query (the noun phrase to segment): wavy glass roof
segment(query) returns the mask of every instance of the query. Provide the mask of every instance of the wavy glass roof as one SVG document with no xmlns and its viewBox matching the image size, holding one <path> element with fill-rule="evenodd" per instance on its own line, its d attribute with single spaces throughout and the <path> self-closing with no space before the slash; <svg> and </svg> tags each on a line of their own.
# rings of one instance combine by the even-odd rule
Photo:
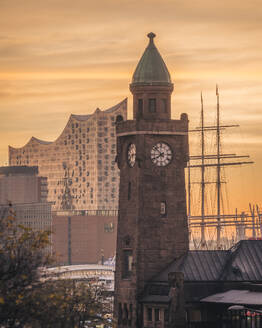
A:
<svg viewBox="0 0 262 328">
<path fill-rule="evenodd" d="M 62 136 L 63 132 L 62 132 L 56 140 L 52 141 L 47 141 L 39 139 L 35 137 L 31 137 L 30 139 L 24 146 L 20 147 L 15 147 L 9 146 L 9 148 L 14 149 L 20 149 L 29 145 L 32 143 L 36 143 L 35 142 L 42 145 L 49 145 L 55 142 Z M 98 107 L 95 112 L 91 114 L 83 115 L 75 114 L 71 114 L 68 121 L 66 125 L 67 126 L 72 119 L 79 121 L 86 121 L 93 117 L 95 115 L 96 111 L 100 111 L 100 109 Z M 117 110 L 125 103 L 127 103 L 127 98 L 125 98 L 125 99 L 116 105 L 105 110 L 104 110 L 100 112 L 108 113 L 112 113 Z"/>
</svg>

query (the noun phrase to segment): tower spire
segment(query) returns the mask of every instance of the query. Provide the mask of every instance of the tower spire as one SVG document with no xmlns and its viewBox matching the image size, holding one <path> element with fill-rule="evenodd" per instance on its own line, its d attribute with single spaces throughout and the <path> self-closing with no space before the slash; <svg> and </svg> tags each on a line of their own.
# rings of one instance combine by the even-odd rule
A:
<svg viewBox="0 0 262 328">
<path fill-rule="evenodd" d="M 133 115 L 134 119 L 139 120 L 144 119 L 142 120 L 171 119 L 171 94 L 173 90 L 173 85 L 171 81 L 171 78 L 165 63 L 154 43 L 155 33 L 151 32 L 146 35 L 149 39 L 149 43 L 144 52 L 137 66 L 133 75 L 132 82 L 130 85 L 130 89 L 134 97 L 133 106 Z"/>
<path fill-rule="evenodd" d="M 149 42 L 152 43 L 154 43 L 154 40 L 153 40 L 156 36 L 156 34 L 152 32 L 148 33 L 147 35 L 150 40 Z"/>
<path fill-rule="evenodd" d="M 172 85 L 171 78 L 168 70 L 164 61 L 155 45 L 154 40 L 157 34 L 151 32 L 146 35 L 149 39 L 149 43 L 144 52 L 139 62 L 133 75 L 132 81 L 132 85 Z"/>
</svg>

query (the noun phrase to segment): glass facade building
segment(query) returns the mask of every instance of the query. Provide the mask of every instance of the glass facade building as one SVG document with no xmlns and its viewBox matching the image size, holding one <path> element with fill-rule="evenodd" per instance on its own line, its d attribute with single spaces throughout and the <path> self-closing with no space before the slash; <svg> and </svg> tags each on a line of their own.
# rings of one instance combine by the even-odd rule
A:
<svg viewBox="0 0 262 328">
<path fill-rule="evenodd" d="M 48 201 L 53 202 L 53 210 L 118 210 L 118 195 L 119 171 L 115 162 L 116 154 L 116 145 L 115 122 L 120 119 L 127 120 L 127 98 L 112 108 L 103 111 L 98 108 L 92 115 L 71 115 L 66 126 L 60 136 L 54 142 L 48 142 L 32 137 L 26 145 L 20 148 L 16 148 L 9 146 L 9 165 L 16 166 L 26 165 L 29 166 L 38 166 L 39 174 L 40 175 L 48 178 Z"/>
</svg>

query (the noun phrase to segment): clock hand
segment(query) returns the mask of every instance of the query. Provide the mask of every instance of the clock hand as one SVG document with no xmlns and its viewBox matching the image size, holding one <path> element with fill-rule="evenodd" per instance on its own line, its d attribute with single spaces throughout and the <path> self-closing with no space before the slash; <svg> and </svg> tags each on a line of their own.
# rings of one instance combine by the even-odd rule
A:
<svg viewBox="0 0 262 328">
<path fill-rule="evenodd" d="M 161 153 L 157 156 L 153 157 L 153 159 L 156 159 L 160 157 L 163 157 L 163 153 Z"/>
<path fill-rule="evenodd" d="M 160 153 L 160 151 L 157 147 L 153 147 L 153 151 L 154 150 Z"/>
</svg>

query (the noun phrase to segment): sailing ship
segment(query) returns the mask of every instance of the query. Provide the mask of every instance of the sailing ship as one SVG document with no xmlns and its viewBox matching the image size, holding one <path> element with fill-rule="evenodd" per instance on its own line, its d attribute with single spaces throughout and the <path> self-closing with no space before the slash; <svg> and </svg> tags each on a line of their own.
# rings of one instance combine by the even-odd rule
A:
<svg viewBox="0 0 262 328">
<path fill-rule="evenodd" d="M 229 166 L 253 164 L 253 161 L 242 160 L 250 157 L 246 155 L 241 156 L 234 154 L 222 152 L 221 141 L 221 130 L 229 128 L 238 127 L 238 125 L 222 125 L 220 118 L 220 107 L 218 86 L 216 86 L 216 124 L 208 126 L 204 125 L 204 112 L 203 97 L 201 92 L 201 122 L 199 127 L 189 131 L 191 133 L 200 133 L 201 153 L 197 155 L 191 156 L 187 168 L 187 173 L 188 212 L 188 216 L 190 235 L 190 249 L 227 249 L 240 240 L 250 238 L 261 238 L 262 234 L 262 215 L 257 204 L 256 206 L 249 204 L 250 209 L 250 213 L 242 212 L 239 214 L 237 208 L 234 214 L 222 214 L 222 184 L 226 182 L 221 178 L 221 169 Z M 207 192 L 206 187 L 211 184 L 215 185 L 216 203 L 214 207 L 215 213 L 207 213 L 206 194 Z M 196 184 L 200 184 L 200 196 L 198 199 L 200 204 L 200 215 L 192 215 L 194 208 L 192 204 L 192 195 L 195 188 L 193 188 Z M 215 132 L 216 139 L 215 152 L 207 153 L 206 148 L 206 133 Z M 207 181 L 207 170 L 214 168 L 216 172 L 214 181 Z M 200 181 L 192 181 L 191 172 L 196 169 L 200 173 Z"/>
</svg>

